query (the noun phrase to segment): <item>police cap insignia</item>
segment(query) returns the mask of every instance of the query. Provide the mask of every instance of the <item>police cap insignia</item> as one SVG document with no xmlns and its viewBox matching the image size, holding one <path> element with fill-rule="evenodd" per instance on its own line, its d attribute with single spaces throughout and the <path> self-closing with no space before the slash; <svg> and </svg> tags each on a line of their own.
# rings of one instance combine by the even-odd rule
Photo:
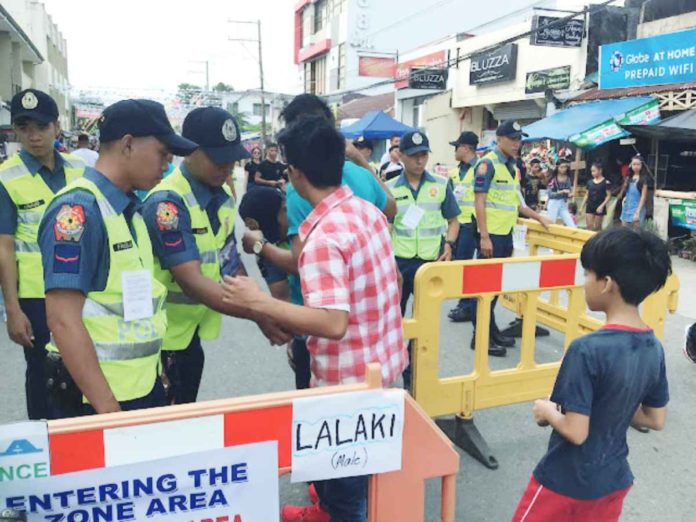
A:
<svg viewBox="0 0 696 522">
<path fill-rule="evenodd" d="M 32 92 L 28 92 L 24 94 L 21 100 L 21 104 L 24 109 L 30 110 L 35 109 L 38 105 L 38 99 L 36 95 Z"/>
</svg>

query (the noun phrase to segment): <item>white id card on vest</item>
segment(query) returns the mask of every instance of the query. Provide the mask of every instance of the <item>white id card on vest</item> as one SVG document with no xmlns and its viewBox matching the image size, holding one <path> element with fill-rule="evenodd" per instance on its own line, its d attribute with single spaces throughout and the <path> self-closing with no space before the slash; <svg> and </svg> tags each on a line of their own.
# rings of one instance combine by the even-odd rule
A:
<svg viewBox="0 0 696 522">
<path fill-rule="evenodd" d="M 402 223 L 407 229 L 415 230 L 426 212 L 423 209 L 415 205 L 411 204 L 408 208 L 402 219 Z"/>
<path fill-rule="evenodd" d="M 148 318 L 153 316 L 152 287 L 152 273 L 147 270 L 137 270 L 139 271 L 122 272 L 122 292 L 123 298 L 124 320 L 129 321 Z"/>
</svg>

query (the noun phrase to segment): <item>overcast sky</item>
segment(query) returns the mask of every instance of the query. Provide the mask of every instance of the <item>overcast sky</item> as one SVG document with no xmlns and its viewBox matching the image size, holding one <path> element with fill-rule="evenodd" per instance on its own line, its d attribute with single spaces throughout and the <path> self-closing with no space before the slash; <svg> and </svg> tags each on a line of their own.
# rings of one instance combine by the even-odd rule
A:
<svg viewBox="0 0 696 522">
<path fill-rule="evenodd" d="M 237 90 L 260 87 L 256 43 L 230 42 L 228 38 L 256 38 L 256 26 L 231 24 L 228 20 L 261 20 L 266 90 L 292 93 L 301 92 L 297 67 L 293 61 L 293 22 L 294 0 L 255 0 L 251 1 L 197 0 L 187 2 L 170 0 L 100 0 L 92 2 L 72 0 L 43 0 L 47 10 L 67 40 L 70 83 L 75 88 L 102 88 L 117 93 L 122 89 L 136 89 L 144 96 L 150 94 L 155 97 L 159 89 L 172 90 L 181 82 L 205 85 L 205 63 L 200 63 L 208 59 L 211 86 L 220 81 L 231 84 Z"/>
</svg>

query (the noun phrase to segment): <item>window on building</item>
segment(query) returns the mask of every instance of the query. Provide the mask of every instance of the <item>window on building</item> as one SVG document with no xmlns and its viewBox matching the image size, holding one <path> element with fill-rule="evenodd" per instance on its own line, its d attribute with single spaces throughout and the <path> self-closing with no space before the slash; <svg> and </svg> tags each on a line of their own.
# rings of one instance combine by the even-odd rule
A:
<svg viewBox="0 0 696 522">
<path fill-rule="evenodd" d="M 329 0 L 329 17 L 337 16 L 342 13 L 345 9 L 346 4 L 346 0 Z"/>
<path fill-rule="evenodd" d="M 306 6 L 301 13 L 301 32 L 302 48 L 307 47 L 310 43 L 310 38 L 313 32 L 312 19 L 312 9 Z"/>
<path fill-rule="evenodd" d="M 253 106 L 253 115 L 256 116 L 262 116 L 262 104 L 260 103 L 254 103 Z M 265 116 L 269 118 L 270 112 L 270 104 L 265 104 Z"/>
<path fill-rule="evenodd" d="M 338 53 L 338 81 L 337 86 L 338 90 L 346 88 L 346 54 L 345 43 L 339 44 Z"/>
<path fill-rule="evenodd" d="M 239 112 L 239 104 L 238 102 L 235 102 L 231 103 L 227 103 L 227 111 L 233 114 L 238 114 Z"/>
<path fill-rule="evenodd" d="M 316 60 L 305 64 L 305 92 L 318 95 L 325 94 L 326 90 L 326 55 Z"/>
<path fill-rule="evenodd" d="M 314 33 L 321 31 L 326 25 L 328 13 L 328 0 L 318 0 L 314 5 Z"/>
</svg>

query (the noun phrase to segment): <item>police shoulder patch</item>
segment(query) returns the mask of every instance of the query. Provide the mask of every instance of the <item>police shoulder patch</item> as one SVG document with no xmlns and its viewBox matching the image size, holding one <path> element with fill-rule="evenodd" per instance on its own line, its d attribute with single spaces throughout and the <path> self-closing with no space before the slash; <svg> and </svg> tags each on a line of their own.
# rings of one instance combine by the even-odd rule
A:
<svg viewBox="0 0 696 522">
<path fill-rule="evenodd" d="M 83 234 L 86 220 L 83 205 L 77 205 L 63 204 L 56 215 L 54 226 L 54 236 L 57 241 L 79 242 Z"/>
<path fill-rule="evenodd" d="M 476 168 L 476 172 L 475 172 L 477 176 L 484 176 L 488 174 L 489 168 L 488 164 L 486 161 L 482 161 Z"/>
<path fill-rule="evenodd" d="M 179 213 L 178 209 L 174 203 L 170 201 L 165 201 L 158 204 L 156 211 L 156 222 L 160 231 L 170 231 L 177 230 L 179 226 Z"/>
</svg>

